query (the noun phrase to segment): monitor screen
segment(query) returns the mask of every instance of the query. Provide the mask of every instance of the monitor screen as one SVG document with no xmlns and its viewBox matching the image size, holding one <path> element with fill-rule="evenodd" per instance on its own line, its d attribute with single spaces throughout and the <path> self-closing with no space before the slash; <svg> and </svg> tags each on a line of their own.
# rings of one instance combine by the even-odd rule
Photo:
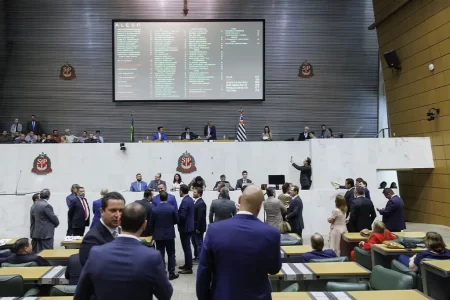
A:
<svg viewBox="0 0 450 300">
<path fill-rule="evenodd" d="M 280 185 L 285 183 L 285 175 L 268 175 L 268 178 L 269 184 Z"/>
<path fill-rule="evenodd" d="M 113 101 L 221 101 L 264 100 L 264 20 L 113 20 Z"/>
</svg>

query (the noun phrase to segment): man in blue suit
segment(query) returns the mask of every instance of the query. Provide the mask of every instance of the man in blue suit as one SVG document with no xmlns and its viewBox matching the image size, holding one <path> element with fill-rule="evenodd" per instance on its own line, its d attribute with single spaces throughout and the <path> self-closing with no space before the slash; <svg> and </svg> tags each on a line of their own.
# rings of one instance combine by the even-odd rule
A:
<svg viewBox="0 0 450 300">
<path fill-rule="evenodd" d="M 100 195 L 101 193 L 101 198 L 94 201 L 93 202 L 92 208 L 94 216 L 93 217 L 90 228 L 91 229 L 97 225 L 97 224 L 100 220 L 101 215 L 100 211 L 102 200 L 103 197 L 108 193 L 108 189 L 105 189 L 105 188 L 101 190 Z"/>
<path fill-rule="evenodd" d="M 168 194 L 164 191 L 159 194 L 161 201 L 159 205 L 153 209 L 152 214 L 150 227 L 150 231 L 152 234 L 153 239 L 156 243 L 156 248 L 160 251 L 163 261 L 164 261 L 166 250 L 168 257 L 168 264 L 169 280 L 173 280 L 179 277 L 179 275 L 175 273 L 175 232 L 174 225 L 178 223 L 178 214 L 172 205 L 168 204 Z"/>
<path fill-rule="evenodd" d="M 180 196 L 182 199 L 178 212 L 178 216 L 179 220 L 178 225 L 178 229 L 183 250 L 185 259 L 185 264 L 179 267 L 182 271 L 179 272 L 179 274 L 193 274 L 192 267 L 192 257 L 191 240 L 194 230 L 194 203 L 193 199 L 189 195 L 189 189 L 187 185 L 183 184 L 180 187 Z"/>
<path fill-rule="evenodd" d="M 267 300 L 271 299 L 271 286 L 268 279 L 268 274 L 277 274 L 281 268 L 280 245 L 280 231 L 260 221 L 257 217 L 262 205 L 264 198 L 262 190 L 254 184 L 246 187 L 239 199 L 240 210 L 233 218 L 210 224 L 204 241 L 197 273 L 196 289 L 198 300 L 256 299 Z M 232 236 L 232 242 L 229 241 Z"/>
<path fill-rule="evenodd" d="M 147 183 L 144 181 L 142 181 L 142 177 L 141 173 L 137 173 L 139 174 L 136 174 L 136 181 L 131 183 L 130 190 L 132 192 L 138 192 L 145 191 L 147 188 Z"/>
<path fill-rule="evenodd" d="M 153 203 L 152 204 L 153 192 L 152 190 L 146 190 L 144 193 L 144 198 L 140 200 L 136 200 L 135 202 L 139 203 L 145 207 L 146 211 L 147 221 L 147 225 L 146 229 L 142 232 L 142 237 L 152 236 L 151 235 L 150 222 L 151 220 L 153 208 L 155 207 Z"/>
<path fill-rule="evenodd" d="M 216 129 L 214 125 L 213 126 L 212 121 L 208 121 L 207 125 L 204 128 L 204 135 L 207 141 L 208 140 L 217 140 L 216 133 Z"/>
<path fill-rule="evenodd" d="M 331 249 L 327 249 L 323 250 L 324 246 L 324 240 L 323 236 L 318 233 L 314 233 L 310 238 L 311 244 L 312 249 L 313 247 L 313 251 L 305 253 L 301 256 L 302 261 L 305 262 L 309 262 L 313 259 L 321 259 L 332 258 L 337 257 L 336 253 Z"/>
<path fill-rule="evenodd" d="M 158 188 L 159 193 L 154 197 L 152 203 L 156 206 L 160 204 L 161 202 L 160 197 L 160 193 L 162 192 L 166 192 L 166 186 L 163 184 L 159 184 L 157 188 Z M 178 210 L 178 205 L 176 199 L 174 195 L 168 193 L 168 199 L 167 203 L 174 207 L 177 212 Z"/>
<path fill-rule="evenodd" d="M 124 299 L 143 300 L 152 299 L 154 294 L 158 300 L 170 299 L 174 290 L 167 278 L 164 268 L 164 263 L 159 252 L 141 244 L 139 237 L 147 225 L 145 208 L 140 203 L 131 203 L 124 208 L 121 219 L 122 233 L 113 242 L 100 246 L 92 248 L 89 258 L 81 274 L 74 297 L 75 300 L 81 300 L 90 299 L 94 296 L 96 300 L 120 300 Z"/>
<path fill-rule="evenodd" d="M 67 207 L 70 207 L 70 204 L 72 200 L 76 199 L 78 195 L 78 191 L 79 185 L 77 184 L 73 184 L 71 187 L 71 194 L 66 197 L 66 201 Z"/>
<path fill-rule="evenodd" d="M 383 216 L 382 220 L 386 227 L 388 229 L 392 232 L 399 232 L 406 229 L 405 219 L 404 214 L 404 203 L 402 199 L 397 195 L 393 191 L 393 190 L 389 188 L 385 188 L 383 191 L 384 196 L 388 199 L 385 209 L 377 209 L 379 213 Z"/>
<path fill-rule="evenodd" d="M 159 126 L 158 129 L 158 131 L 153 134 L 151 140 L 154 141 L 167 141 L 167 137 L 165 133 L 164 132 L 164 128 L 161 126 Z"/>
</svg>

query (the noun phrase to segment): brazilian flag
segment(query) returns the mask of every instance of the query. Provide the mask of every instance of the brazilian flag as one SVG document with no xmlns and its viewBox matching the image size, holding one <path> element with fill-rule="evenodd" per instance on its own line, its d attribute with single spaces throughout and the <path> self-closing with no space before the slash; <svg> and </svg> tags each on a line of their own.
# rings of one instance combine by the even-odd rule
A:
<svg viewBox="0 0 450 300">
<path fill-rule="evenodd" d="M 131 117 L 131 130 L 130 141 L 133 142 L 135 141 L 135 136 L 134 121 L 134 116 L 132 112 Z"/>
</svg>

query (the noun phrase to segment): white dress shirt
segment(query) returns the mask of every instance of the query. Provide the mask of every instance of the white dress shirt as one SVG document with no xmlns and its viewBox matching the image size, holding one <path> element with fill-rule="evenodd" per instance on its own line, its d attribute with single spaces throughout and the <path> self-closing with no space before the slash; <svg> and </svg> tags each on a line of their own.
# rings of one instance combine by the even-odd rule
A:
<svg viewBox="0 0 450 300">
<path fill-rule="evenodd" d="M 140 239 L 133 235 L 127 234 L 119 234 L 118 237 L 122 237 L 136 239 L 138 241 L 140 241 Z"/>
<path fill-rule="evenodd" d="M 253 213 L 246 211 L 241 211 L 237 212 L 237 214 L 254 215 L 253 214 Z"/>
<path fill-rule="evenodd" d="M 116 233 L 117 236 L 119 233 L 119 228 L 117 227 L 118 228 L 113 228 L 106 225 L 102 219 L 103 218 L 100 218 L 100 222 L 106 227 L 111 234 L 112 235 L 114 236 L 115 234 L 113 233 Z"/>
</svg>

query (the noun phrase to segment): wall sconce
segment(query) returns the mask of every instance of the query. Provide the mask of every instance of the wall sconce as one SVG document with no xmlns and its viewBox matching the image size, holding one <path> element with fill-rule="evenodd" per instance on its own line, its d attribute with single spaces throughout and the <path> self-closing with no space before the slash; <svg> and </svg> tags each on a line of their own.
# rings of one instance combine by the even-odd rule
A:
<svg viewBox="0 0 450 300">
<path fill-rule="evenodd" d="M 435 120 L 436 116 L 439 115 L 440 111 L 440 109 L 439 108 L 435 109 L 437 108 L 432 108 L 428 111 L 427 116 L 428 118 L 427 119 L 428 121 L 432 121 Z"/>
</svg>

